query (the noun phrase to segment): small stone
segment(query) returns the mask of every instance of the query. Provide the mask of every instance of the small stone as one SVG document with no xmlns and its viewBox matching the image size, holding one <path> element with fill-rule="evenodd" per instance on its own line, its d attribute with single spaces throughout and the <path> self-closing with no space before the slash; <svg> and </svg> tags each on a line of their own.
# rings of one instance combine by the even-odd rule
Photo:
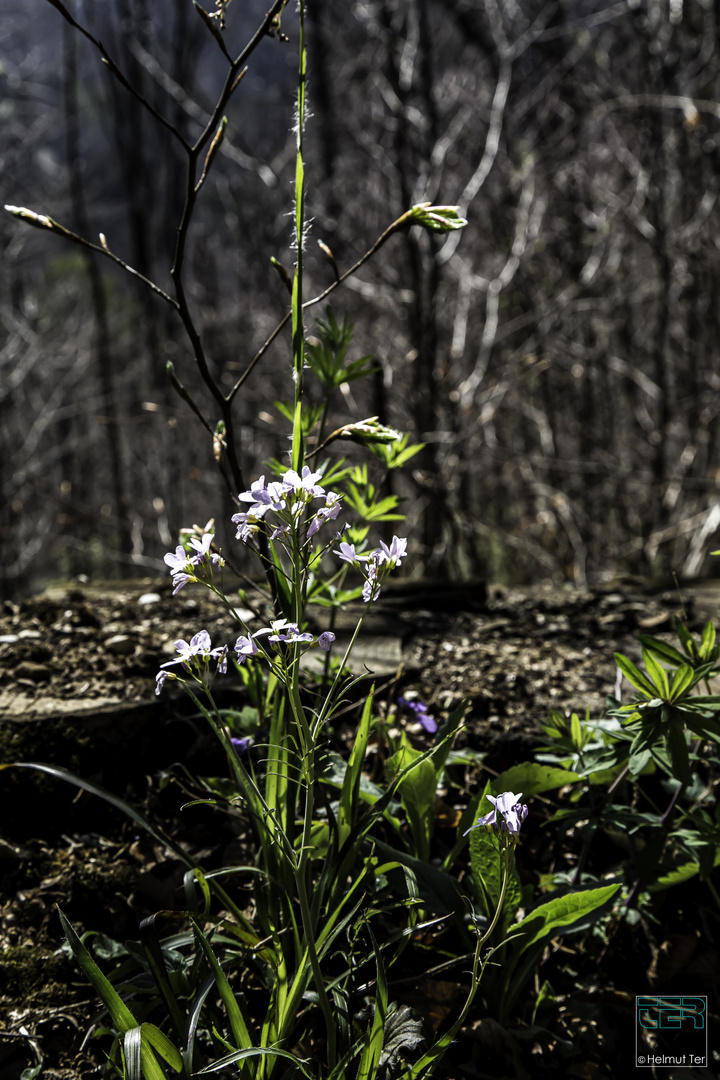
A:
<svg viewBox="0 0 720 1080">
<path fill-rule="evenodd" d="M 19 640 L 19 636 L 15 634 L 6 634 L 4 635 L 0 635 L 0 644 L 14 644 Z"/>
<path fill-rule="evenodd" d="M 15 677 L 18 681 L 23 680 L 28 680 L 33 683 L 41 682 L 49 680 L 52 674 L 51 670 L 47 665 L 29 661 L 23 661 L 15 668 L 14 673 Z"/>
<path fill-rule="evenodd" d="M 116 634 L 111 637 L 105 642 L 105 646 L 108 650 L 116 655 L 125 656 L 129 655 L 135 650 L 135 642 L 131 637 L 121 634 Z"/>
<path fill-rule="evenodd" d="M 141 605 L 150 605 L 161 601 L 161 596 L 157 593 L 150 592 L 140 595 L 138 603 Z"/>
</svg>

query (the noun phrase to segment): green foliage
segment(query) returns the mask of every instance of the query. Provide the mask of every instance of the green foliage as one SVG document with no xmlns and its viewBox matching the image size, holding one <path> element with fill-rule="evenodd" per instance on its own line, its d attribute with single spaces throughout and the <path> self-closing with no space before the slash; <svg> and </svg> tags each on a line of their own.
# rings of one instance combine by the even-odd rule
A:
<svg viewBox="0 0 720 1080">
<path fill-rule="evenodd" d="M 399 504 L 399 499 L 395 495 L 381 497 L 375 485 L 370 482 L 366 464 L 355 468 L 349 475 L 346 490 L 346 502 L 357 514 L 364 523 L 376 523 L 403 520 L 403 515 L 395 512 Z"/>
<path fill-rule="evenodd" d="M 372 374 L 379 369 L 370 363 L 374 358 L 370 355 L 346 363 L 347 351 L 352 341 L 354 326 L 348 320 L 347 314 L 343 316 L 342 322 L 338 323 L 332 309 L 327 308 L 327 320 L 317 319 L 318 341 L 307 341 L 306 357 L 309 367 L 318 379 L 327 396 L 343 383 L 348 383 Z"/>
</svg>

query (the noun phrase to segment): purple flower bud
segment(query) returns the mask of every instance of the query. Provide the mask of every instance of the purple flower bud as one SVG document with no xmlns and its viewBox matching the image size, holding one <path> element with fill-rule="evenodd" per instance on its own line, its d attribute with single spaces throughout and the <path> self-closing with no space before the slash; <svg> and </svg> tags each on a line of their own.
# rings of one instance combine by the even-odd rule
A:
<svg viewBox="0 0 720 1080">
<path fill-rule="evenodd" d="M 238 756 L 242 756 L 248 751 L 254 740 L 250 737 L 244 737 L 240 738 L 236 737 L 232 737 L 231 742 Z"/>
<path fill-rule="evenodd" d="M 335 634 L 331 632 L 324 632 L 318 636 L 318 645 L 322 651 L 328 652 L 330 649 L 336 638 Z"/>
</svg>

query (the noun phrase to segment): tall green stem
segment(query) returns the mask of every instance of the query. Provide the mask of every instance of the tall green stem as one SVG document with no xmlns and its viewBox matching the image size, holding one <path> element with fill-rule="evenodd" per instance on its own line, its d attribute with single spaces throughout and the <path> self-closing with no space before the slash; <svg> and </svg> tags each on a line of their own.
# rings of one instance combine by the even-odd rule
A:
<svg viewBox="0 0 720 1080">
<path fill-rule="evenodd" d="M 305 34 L 305 0 L 299 0 L 299 50 L 295 195 L 295 238 L 297 253 L 296 266 L 292 292 L 292 325 L 294 376 L 294 416 L 292 450 L 292 467 L 298 472 L 304 463 L 304 452 L 302 428 L 302 387 L 304 359 L 303 278 L 304 208 L 303 132 L 305 119 L 306 61 Z"/>
</svg>

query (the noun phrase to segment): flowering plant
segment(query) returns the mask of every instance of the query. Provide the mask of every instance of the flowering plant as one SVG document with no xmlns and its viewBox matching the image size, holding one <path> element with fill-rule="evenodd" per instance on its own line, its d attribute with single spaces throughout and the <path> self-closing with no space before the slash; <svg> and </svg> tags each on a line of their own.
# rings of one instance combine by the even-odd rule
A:
<svg viewBox="0 0 720 1080">
<path fill-rule="evenodd" d="M 499 829 L 502 833 L 507 833 L 517 839 L 522 824 L 528 813 L 528 805 L 522 805 L 519 801 L 522 797 L 522 792 L 516 795 L 511 792 L 505 792 L 496 797 L 489 794 L 485 796 L 493 805 L 493 810 L 478 819 L 475 825 L 466 830 L 465 835 L 475 829 L 485 826 Z M 501 817 L 498 822 L 498 813 Z"/>
</svg>

